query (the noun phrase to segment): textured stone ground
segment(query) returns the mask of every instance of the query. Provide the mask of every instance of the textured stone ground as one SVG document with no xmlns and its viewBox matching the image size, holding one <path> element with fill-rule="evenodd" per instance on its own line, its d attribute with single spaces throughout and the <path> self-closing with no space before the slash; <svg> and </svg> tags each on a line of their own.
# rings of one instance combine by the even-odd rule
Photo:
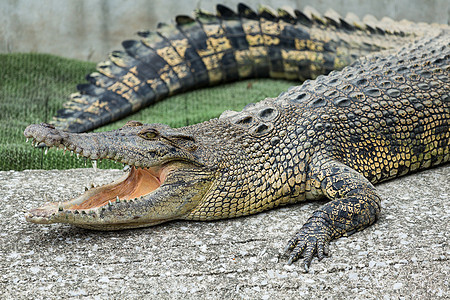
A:
<svg viewBox="0 0 450 300">
<path fill-rule="evenodd" d="M 173 222 L 151 228 L 116 232 L 95 232 L 64 225 L 40 226 L 24 222 L 23 211 L 43 203 L 45 198 L 55 201 L 62 200 L 81 192 L 93 179 L 97 183 L 108 181 L 121 171 L 100 169 L 96 174 L 89 170 L 0 172 L 0 257 L 0 299 L 55 299 L 59 298 L 118 299 L 140 299 L 145 298 L 174 299 L 285 299 L 289 298 L 368 299 L 439 299 L 448 297 L 450 290 L 450 249 L 449 245 L 450 213 L 450 165 L 377 185 L 384 200 L 382 216 L 377 224 L 348 238 L 341 239 L 331 245 L 331 257 L 319 262 L 315 259 L 310 273 L 304 274 L 297 265 L 285 266 L 286 259 L 278 259 L 279 253 L 288 239 L 320 204 L 315 202 L 286 207 L 249 217 L 215 222 Z"/>
</svg>

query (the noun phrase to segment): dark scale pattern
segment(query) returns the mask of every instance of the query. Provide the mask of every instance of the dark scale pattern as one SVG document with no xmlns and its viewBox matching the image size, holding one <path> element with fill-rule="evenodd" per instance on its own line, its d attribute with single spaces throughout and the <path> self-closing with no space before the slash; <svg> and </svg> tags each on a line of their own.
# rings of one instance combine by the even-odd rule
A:
<svg viewBox="0 0 450 300">
<path fill-rule="evenodd" d="M 265 7 L 257 13 L 240 3 L 237 13 L 219 5 L 217 15 L 199 11 L 194 18 L 178 16 L 176 26 L 161 25 L 156 33 L 142 32 L 142 41 L 124 41 L 125 53 L 115 52 L 108 61 L 99 65 L 99 72 L 88 77 L 91 84 L 78 86 L 80 91 L 60 114 L 62 127 L 77 130 L 86 130 L 134 110 L 166 95 L 191 88 L 241 78 L 264 76 L 291 78 L 315 78 L 281 93 L 278 97 L 247 105 L 241 112 L 226 111 L 218 119 L 177 129 L 165 125 L 130 122 L 117 131 L 85 134 L 74 134 L 62 131 L 49 124 L 31 125 L 24 131 L 26 136 L 49 146 L 65 148 L 90 159 L 112 159 L 139 168 L 149 168 L 147 177 L 166 177 L 157 189 L 134 199 L 111 199 L 108 204 L 77 210 L 66 204 L 52 204 L 30 211 L 27 220 L 38 223 L 64 222 L 95 229 L 116 229 L 149 226 L 173 219 L 212 220 L 242 216 L 309 199 L 327 198 L 329 202 L 316 211 L 286 246 L 290 263 L 303 256 L 306 270 L 316 254 L 320 260 L 327 254 L 330 241 L 344 235 L 349 235 L 374 223 L 380 214 L 380 200 L 372 184 L 450 161 L 450 43 L 448 27 L 396 23 L 397 30 L 382 27 L 380 23 L 355 26 L 338 17 L 324 18 L 314 13 L 280 10 L 278 14 Z M 395 51 L 379 52 L 371 56 L 354 61 L 356 57 L 385 48 L 397 48 L 407 42 L 406 46 Z M 352 63 L 341 71 L 331 71 Z M 171 169 L 162 176 L 160 172 Z"/>
</svg>

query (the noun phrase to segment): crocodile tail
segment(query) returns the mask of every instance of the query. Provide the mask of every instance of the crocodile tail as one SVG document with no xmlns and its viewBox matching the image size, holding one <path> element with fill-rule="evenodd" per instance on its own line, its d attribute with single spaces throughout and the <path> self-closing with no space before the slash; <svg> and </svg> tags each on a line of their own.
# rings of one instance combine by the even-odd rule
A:
<svg viewBox="0 0 450 300">
<path fill-rule="evenodd" d="M 217 10 L 215 14 L 199 10 L 195 11 L 194 16 L 177 16 L 173 25 L 159 24 L 155 32 L 145 31 L 138 33 L 140 40 L 129 40 L 122 42 L 124 51 L 113 51 L 107 60 L 98 64 L 96 72 L 86 76 L 89 83 L 77 85 L 78 92 L 71 95 L 69 100 L 57 114 L 52 123 L 58 128 L 73 132 L 89 131 L 119 119 L 168 96 L 195 88 L 203 87 L 247 78 L 266 77 L 302 80 L 315 77 L 343 67 L 362 55 L 385 48 L 399 45 L 389 40 L 383 44 L 386 35 L 391 35 L 394 40 L 405 35 L 403 31 L 389 32 L 376 25 L 371 25 L 357 21 L 347 21 L 334 13 L 322 16 L 309 8 L 303 11 L 283 9 L 274 10 L 263 5 L 257 13 L 244 4 L 239 4 L 236 12 L 222 5 L 217 5 Z"/>
</svg>

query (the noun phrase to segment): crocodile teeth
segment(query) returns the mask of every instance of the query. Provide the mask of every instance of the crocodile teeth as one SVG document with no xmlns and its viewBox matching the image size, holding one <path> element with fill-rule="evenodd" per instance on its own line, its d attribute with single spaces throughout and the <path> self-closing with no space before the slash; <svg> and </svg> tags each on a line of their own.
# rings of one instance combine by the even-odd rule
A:
<svg viewBox="0 0 450 300">
<path fill-rule="evenodd" d="M 58 209 L 58 211 L 61 211 L 59 212 L 63 211 L 63 207 L 61 202 L 59 202 Z"/>
</svg>

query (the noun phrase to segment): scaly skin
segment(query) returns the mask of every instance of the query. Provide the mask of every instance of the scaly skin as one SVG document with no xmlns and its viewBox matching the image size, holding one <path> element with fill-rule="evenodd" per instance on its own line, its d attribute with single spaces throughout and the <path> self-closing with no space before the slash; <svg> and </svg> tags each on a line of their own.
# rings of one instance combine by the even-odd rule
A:
<svg viewBox="0 0 450 300">
<path fill-rule="evenodd" d="M 380 214 L 380 198 L 372 184 L 450 161 L 450 46 L 449 29 L 443 25 L 430 31 L 427 37 L 406 46 L 396 52 L 383 52 L 357 61 L 352 66 L 294 87 L 272 99 L 249 105 L 240 112 L 226 111 L 218 118 L 199 124 L 176 129 L 160 124 L 144 124 L 134 121 L 115 131 L 95 133 L 68 133 L 48 124 L 30 125 L 25 131 L 25 136 L 50 147 L 61 147 L 93 160 L 111 159 L 131 166 L 130 173 L 112 184 L 90 189 L 80 197 L 61 203 L 51 203 L 27 213 L 26 220 L 37 223 L 68 223 L 87 228 L 109 230 L 148 226 L 175 219 L 196 220 L 214 220 L 254 214 L 274 207 L 311 199 L 329 198 L 329 202 L 315 212 L 288 244 L 285 251 L 290 251 L 288 264 L 304 256 L 303 268 L 308 269 L 314 254 L 320 259 L 327 255 L 330 241 L 345 235 L 349 235 L 374 223 Z"/>
</svg>

